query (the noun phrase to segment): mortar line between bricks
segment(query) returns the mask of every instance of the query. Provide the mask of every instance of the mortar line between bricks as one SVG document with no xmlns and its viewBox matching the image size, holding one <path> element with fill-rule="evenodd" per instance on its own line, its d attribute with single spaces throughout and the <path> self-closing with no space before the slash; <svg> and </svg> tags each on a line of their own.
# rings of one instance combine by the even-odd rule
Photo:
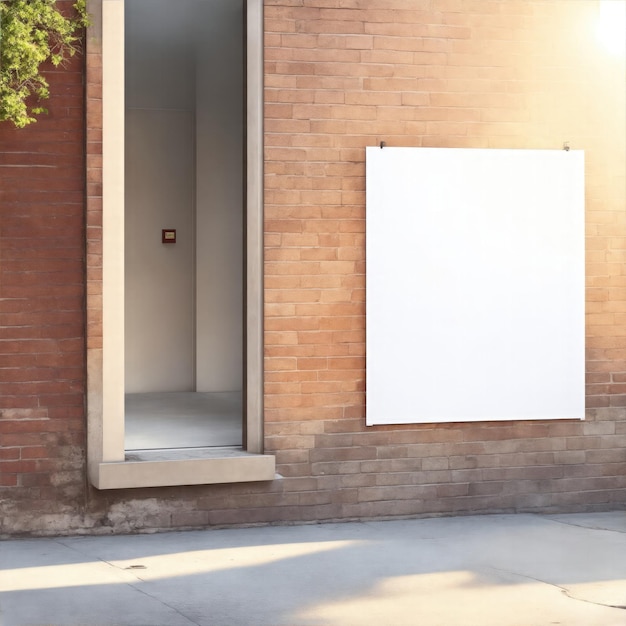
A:
<svg viewBox="0 0 626 626">
<path fill-rule="evenodd" d="M 195 626 L 200 626 L 199 622 L 193 620 L 175 607 L 169 604 L 163 600 L 147 591 L 140 588 L 130 581 L 120 581 L 121 583 L 131 587 L 134 590 L 158 602 L 162 605 L 170 609 Z M 55 543 L 59 544 L 80 554 L 85 557 L 96 560 L 107 565 L 116 570 L 119 571 L 127 572 L 128 570 L 123 569 L 103 558 L 88 554 L 74 546 L 66 544 L 62 539 L 55 539 Z M 134 573 L 136 580 L 146 583 L 149 581 L 147 581 Z"/>
</svg>

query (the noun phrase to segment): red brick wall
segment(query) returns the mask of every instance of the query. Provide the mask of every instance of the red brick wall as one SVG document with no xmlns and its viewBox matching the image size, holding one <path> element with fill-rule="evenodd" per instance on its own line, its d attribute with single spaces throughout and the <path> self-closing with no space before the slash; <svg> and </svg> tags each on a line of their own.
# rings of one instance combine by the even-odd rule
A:
<svg viewBox="0 0 626 626">
<path fill-rule="evenodd" d="M 625 191 L 625 62 L 606 55 L 593 36 L 597 2 L 427 0 L 401 1 L 266 0 L 266 410 L 268 442 L 285 476 L 308 476 L 315 498 L 328 513 L 352 516 L 459 511 L 548 508 L 598 504 L 623 505 L 626 493 L 626 424 L 624 420 L 624 327 Z M 560 149 L 564 143 L 586 151 L 588 262 L 588 418 L 587 422 L 496 423 L 406 427 L 364 428 L 364 230 L 364 149 L 383 140 L 392 146 Z"/>
<path fill-rule="evenodd" d="M 594 39 L 593 26 L 598 2 L 584 0 L 265 0 L 265 134 L 266 288 L 265 349 L 266 450 L 275 455 L 282 479 L 269 483 L 101 492 L 85 487 L 83 474 L 72 467 L 67 489 L 73 489 L 82 519 L 59 516 L 47 528 L 60 533 L 85 528 L 93 532 L 264 522 L 504 511 L 560 511 L 623 508 L 626 500 L 626 199 L 625 61 L 608 56 Z M 561 148 L 564 142 L 586 151 L 588 418 L 585 422 L 521 422 L 364 427 L 365 147 L 383 140 L 389 145 L 494 148 Z M 99 48 L 95 42 L 88 60 L 88 239 L 89 345 L 98 347 L 100 339 L 101 108 Z M 67 435 L 83 437 L 75 417 L 52 417 L 50 402 L 41 407 L 42 388 L 28 406 L 28 393 L 14 390 L 12 407 L 48 410 L 47 421 L 33 422 L 36 440 L 52 436 L 41 424 L 77 424 Z M 82 468 L 81 442 L 54 453 L 46 446 L 47 462 L 62 472 L 67 463 L 62 454 L 75 454 Z M 14 255 L 6 255 L 5 195 L 2 200 L 2 298 Z M 65 243 L 71 267 L 80 268 L 80 234 Z M 70 398 L 82 398 L 82 371 L 79 367 L 75 396 L 68 395 L 65 408 L 73 416 Z M 18 510 L 43 511 L 32 491 Z M 38 146 L 45 139 L 43 122 L 28 134 Z M 20 519 L 32 532 L 46 532 L 44 523 Z M 23 491 L 7 486 L 15 503 Z M 31 332 L 44 334 L 48 317 Z M 57 489 L 60 514 L 67 502 Z M 30 291 L 28 302 L 38 302 L 39 295 Z M 55 480 L 42 469 L 41 480 Z M 14 136 L 4 127 L 1 139 Z M 75 308 L 67 317 L 79 320 Z"/>
<path fill-rule="evenodd" d="M 84 298 L 84 110 L 83 87 L 84 59 L 76 58 L 61 69 L 46 71 L 53 96 L 45 103 L 50 112 L 37 122 L 19 131 L 7 123 L 0 124 L 0 531 L 20 532 L 30 527 L 29 517 L 38 517 L 40 527 L 47 527 L 47 513 L 73 512 L 84 497 L 85 417 Z"/>
</svg>

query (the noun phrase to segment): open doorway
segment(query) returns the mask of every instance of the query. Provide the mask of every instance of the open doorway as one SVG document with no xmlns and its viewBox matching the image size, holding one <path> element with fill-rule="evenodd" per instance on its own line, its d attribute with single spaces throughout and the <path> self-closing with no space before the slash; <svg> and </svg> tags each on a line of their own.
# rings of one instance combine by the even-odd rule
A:
<svg viewBox="0 0 626 626">
<path fill-rule="evenodd" d="M 134 450 L 242 445 L 244 348 L 244 140 L 244 8 L 242 0 L 125 0 L 125 406 L 125 449 Z"/>
</svg>

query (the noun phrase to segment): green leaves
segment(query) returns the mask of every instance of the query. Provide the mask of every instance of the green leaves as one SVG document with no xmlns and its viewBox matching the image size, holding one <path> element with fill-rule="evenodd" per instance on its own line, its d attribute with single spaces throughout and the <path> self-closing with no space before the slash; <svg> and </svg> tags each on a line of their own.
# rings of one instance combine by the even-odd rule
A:
<svg viewBox="0 0 626 626">
<path fill-rule="evenodd" d="M 42 64 L 49 60 L 56 68 L 78 51 L 82 29 L 88 25 L 85 0 L 76 0 L 74 16 L 66 17 L 56 8 L 56 0 L 0 0 L 0 121 L 10 121 L 19 129 L 37 120 L 33 116 L 46 112 L 39 101 L 49 98 L 49 84 L 39 70 Z"/>
</svg>

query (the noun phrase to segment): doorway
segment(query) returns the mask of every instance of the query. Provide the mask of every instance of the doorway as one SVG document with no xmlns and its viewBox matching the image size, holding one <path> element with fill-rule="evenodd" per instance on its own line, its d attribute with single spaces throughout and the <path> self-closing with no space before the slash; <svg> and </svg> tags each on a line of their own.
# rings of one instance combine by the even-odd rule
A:
<svg viewBox="0 0 626 626">
<path fill-rule="evenodd" d="M 244 153 L 244 8 L 242 0 L 125 0 L 125 449 L 138 450 L 242 445 L 244 366 Z"/>
</svg>

